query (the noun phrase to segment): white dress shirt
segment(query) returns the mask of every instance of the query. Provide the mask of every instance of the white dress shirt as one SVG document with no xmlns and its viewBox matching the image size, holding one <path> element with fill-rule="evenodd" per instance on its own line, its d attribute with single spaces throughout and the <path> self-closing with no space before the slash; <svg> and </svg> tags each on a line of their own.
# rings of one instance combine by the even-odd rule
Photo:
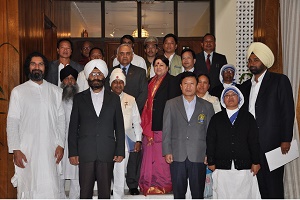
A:
<svg viewBox="0 0 300 200">
<path fill-rule="evenodd" d="M 94 108 L 96 112 L 96 113 L 98 117 L 102 108 L 104 96 L 104 92 L 105 88 L 103 87 L 101 91 L 98 93 L 94 93 L 92 89 L 90 87 L 92 101 L 94 106 Z"/>
<path fill-rule="evenodd" d="M 259 90 L 263 79 L 267 70 L 265 70 L 265 72 L 258 78 L 258 82 L 255 81 L 255 78 L 253 74 L 251 81 L 252 84 L 249 97 L 249 112 L 255 117 L 256 117 L 255 114 L 255 105 Z"/>
</svg>

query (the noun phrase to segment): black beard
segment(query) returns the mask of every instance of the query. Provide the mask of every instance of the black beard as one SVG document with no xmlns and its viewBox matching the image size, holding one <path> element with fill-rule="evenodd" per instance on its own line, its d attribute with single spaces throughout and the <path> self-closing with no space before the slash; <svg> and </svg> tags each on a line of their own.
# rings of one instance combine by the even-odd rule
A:
<svg viewBox="0 0 300 200">
<path fill-rule="evenodd" d="M 39 81 L 43 80 L 44 76 L 44 74 L 41 70 L 37 69 L 35 69 L 31 71 L 28 76 L 30 80 L 31 79 L 33 81 Z"/>
<path fill-rule="evenodd" d="M 88 79 L 88 83 L 92 90 L 96 90 L 104 88 L 103 87 L 105 82 L 105 78 L 101 79 L 103 80 L 97 79 L 92 80 Z"/>
<path fill-rule="evenodd" d="M 255 75 L 258 74 L 262 74 L 262 72 L 264 72 L 266 68 L 267 67 L 261 66 L 259 67 L 251 66 L 250 65 L 249 69 L 251 73 Z"/>
<path fill-rule="evenodd" d="M 78 94 L 79 88 L 77 83 L 73 85 L 66 85 L 63 83 L 61 83 L 61 88 L 63 88 L 62 99 L 64 101 L 68 101 L 72 99 L 73 99 L 74 96 L 77 92 Z"/>
</svg>

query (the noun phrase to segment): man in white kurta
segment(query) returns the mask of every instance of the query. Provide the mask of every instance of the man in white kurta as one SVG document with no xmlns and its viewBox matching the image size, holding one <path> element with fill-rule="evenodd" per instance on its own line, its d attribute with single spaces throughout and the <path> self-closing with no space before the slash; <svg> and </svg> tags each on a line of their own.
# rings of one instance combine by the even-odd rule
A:
<svg viewBox="0 0 300 200">
<path fill-rule="evenodd" d="M 11 181 L 18 191 L 18 198 L 59 198 L 59 175 L 61 167 L 59 165 L 62 158 L 65 138 L 65 122 L 64 111 L 62 105 L 62 89 L 43 80 L 46 69 L 47 71 L 48 63 L 46 57 L 36 52 L 29 55 L 25 62 L 25 70 L 30 80 L 14 88 L 11 93 L 7 121 L 7 134 L 9 153 L 14 153 L 15 174 Z"/>
<path fill-rule="evenodd" d="M 134 97 L 123 92 L 125 83 L 126 85 L 126 80 L 125 76 L 120 68 L 117 68 L 112 71 L 110 78 L 110 83 L 112 91 L 120 96 L 121 102 L 121 106 L 123 115 L 124 123 L 126 137 L 125 144 L 126 142 L 125 149 L 125 157 L 122 162 L 118 163 L 115 161 L 113 174 L 114 178 L 113 182 L 113 199 L 120 199 L 124 197 L 125 178 L 125 174 L 130 152 L 139 152 L 141 149 L 141 145 L 142 133 L 142 129 L 140 125 L 141 121 L 139 111 Z M 132 168 L 137 168 L 136 166 Z"/>
<path fill-rule="evenodd" d="M 78 93 L 79 88 L 76 81 L 78 77 L 78 72 L 69 65 L 65 67 L 60 71 L 60 76 L 61 84 L 60 86 L 63 90 L 62 101 L 63 99 L 63 107 L 65 112 L 66 126 L 65 131 L 66 135 L 65 144 L 67 144 L 70 118 L 71 113 L 73 104 L 73 98 L 76 93 Z M 62 166 L 62 173 L 60 177 L 61 179 L 60 187 L 61 189 L 61 194 L 60 198 L 66 198 L 65 191 L 65 184 L 66 180 L 70 180 L 69 195 L 69 199 L 79 199 L 80 195 L 79 176 L 79 172 L 78 165 L 71 165 L 68 156 L 69 151 L 68 150 L 68 145 L 65 145 L 64 155 L 62 161 L 61 160 Z"/>
</svg>

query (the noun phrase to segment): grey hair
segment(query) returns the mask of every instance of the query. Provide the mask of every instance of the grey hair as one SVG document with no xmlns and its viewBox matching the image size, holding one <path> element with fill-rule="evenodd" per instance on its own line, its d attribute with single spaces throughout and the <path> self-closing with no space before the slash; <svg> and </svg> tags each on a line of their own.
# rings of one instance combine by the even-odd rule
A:
<svg viewBox="0 0 300 200">
<path fill-rule="evenodd" d="M 117 55 L 119 52 L 119 48 L 123 46 L 128 46 L 131 50 L 132 54 L 133 52 L 133 50 L 128 44 L 124 43 L 122 45 L 121 43 L 117 49 Z"/>
</svg>

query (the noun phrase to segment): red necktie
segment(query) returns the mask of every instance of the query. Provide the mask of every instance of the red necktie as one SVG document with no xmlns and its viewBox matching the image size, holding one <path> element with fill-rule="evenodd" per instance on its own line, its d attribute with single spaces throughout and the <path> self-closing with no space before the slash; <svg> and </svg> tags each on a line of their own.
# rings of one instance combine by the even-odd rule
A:
<svg viewBox="0 0 300 200">
<path fill-rule="evenodd" d="M 208 72 L 209 74 L 211 65 L 210 60 L 210 54 L 207 55 L 206 64 Z"/>
</svg>

